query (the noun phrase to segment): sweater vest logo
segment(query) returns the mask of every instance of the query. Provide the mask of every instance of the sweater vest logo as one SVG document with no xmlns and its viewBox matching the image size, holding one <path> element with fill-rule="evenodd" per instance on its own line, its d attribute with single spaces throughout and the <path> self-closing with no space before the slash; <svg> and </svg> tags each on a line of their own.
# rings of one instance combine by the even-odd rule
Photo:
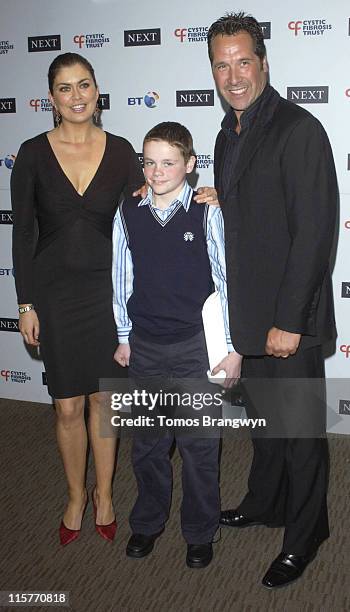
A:
<svg viewBox="0 0 350 612">
<path fill-rule="evenodd" d="M 194 239 L 194 234 L 191 232 L 185 232 L 184 235 L 184 241 L 193 241 Z"/>
</svg>

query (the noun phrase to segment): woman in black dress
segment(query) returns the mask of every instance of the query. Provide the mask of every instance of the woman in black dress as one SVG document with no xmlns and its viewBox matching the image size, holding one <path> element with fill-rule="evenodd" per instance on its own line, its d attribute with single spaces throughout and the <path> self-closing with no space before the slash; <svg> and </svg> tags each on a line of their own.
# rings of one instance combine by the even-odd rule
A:
<svg viewBox="0 0 350 612">
<path fill-rule="evenodd" d="M 111 495 L 111 488 L 115 457 L 115 438 L 102 438 L 99 434 L 99 413 L 103 408 L 106 397 L 99 389 L 99 379 L 120 376 L 113 358 L 117 338 L 112 309 L 111 259 L 111 231 L 113 217 L 122 192 L 129 194 L 144 183 L 143 174 L 137 157 L 129 141 L 105 132 L 96 125 L 97 105 L 99 93 L 93 69 L 86 59 L 74 52 L 57 56 L 49 68 L 49 90 L 57 127 L 21 144 L 13 171 L 11 185 L 14 216 L 13 250 L 16 286 L 19 305 L 19 328 L 26 343 L 40 348 L 46 369 L 49 393 L 54 397 L 57 417 L 57 438 L 68 482 L 69 499 L 60 527 L 61 544 L 68 544 L 79 536 L 82 519 L 88 498 L 85 483 L 87 432 L 84 419 L 85 395 L 89 401 L 89 431 L 96 469 L 96 486 L 93 493 L 96 527 L 99 534 L 107 540 L 114 540 L 116 525 Z"/>
</svg>

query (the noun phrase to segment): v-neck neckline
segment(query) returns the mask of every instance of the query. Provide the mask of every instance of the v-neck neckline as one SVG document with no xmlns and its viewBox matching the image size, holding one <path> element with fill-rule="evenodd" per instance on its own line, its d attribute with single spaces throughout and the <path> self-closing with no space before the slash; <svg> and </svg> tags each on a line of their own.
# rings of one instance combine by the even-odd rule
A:
<svg viewBox="0 0 350 612">
<path fill-rule="evenodd" d="M 59 171 L 63 176 L 68 184 L 74 192 L 79 198 L 83 199 L 91 187 L 98 175 L 101 169 L 106 156 L 108 141 L 108 132 L 105 132 L 106 138 L 104 151 L 100 162 L 97 167 L 95 172 L 91 180 L 82 194 L 79 193 L 63 169 L 59 161 L 49 140 L 47 131 L 43 134 L 48 146 L 55 163 Z"/>
</svg>

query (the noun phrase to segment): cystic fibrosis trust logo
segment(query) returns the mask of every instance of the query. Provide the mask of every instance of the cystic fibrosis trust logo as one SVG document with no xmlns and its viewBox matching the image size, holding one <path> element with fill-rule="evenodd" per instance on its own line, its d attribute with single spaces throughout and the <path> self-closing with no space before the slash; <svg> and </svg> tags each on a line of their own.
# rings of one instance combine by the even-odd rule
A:
<svg viewBox="0 0 350 612">
<path fill-rule="evenodd" d="M 207 41 L 208 26 L 196 26 L 194 27 L 180 28 L 176 28 L 174 32 L 175 37 L 178 38 L 181 43 L 185 41 L 190 43 L 194 43 L 205 42 Z"/>
<path fill-rule="evenodd" d="M 6 369 L 2 369 L 0 373 L 2 378 L 5 382 L 18 383 L 23 384 L 31 380 L 31 378 L 26 372 L 22 371 L 15 371 Z"/>
<path fill-rule="evenodd" d="M 344 354 L 346 359 L 348 359 L 350 355 L 350 345 L 349 345 L 344 344 L 339 347 L 341 352 Z"/>
<path fill-rule="evenodd" d="M 184 241 L 188 241 L 192 242 L 194 239 L 194 234 L 191 232 L 185 232 L 184 235 Z"/>
<path fill-rule="evenodd" d="M 208 169 L 213 165 L 214 161 L 211 155 L 210 154 L 204 155 L 206 154 L 196 155 L 196 168 L 199 169 Z"/>
<path fill-rule="evenodd" d="M 207 42 L 208 26 L 192 26 L 188 27 L 179 27 L 174 30 L 174 36 L 182 43 L 186 42 L 191 43 L 200 43 Z M 260 22 L 260 26 L 262 30 L 264 39 L 271 39 L 271 22 Z"/>
<path fill-rule="evenodd" d="M 7 55 L 9 51 L 13 50 L 14 48 L 14 44 L 10 43 L 10 41 L 7 41 L 3 40 L 1 41 L 0 42 L 0 55 Z"/>
<path fill-rule="evenodd" d="M 102 48 L 105 44 L 110 43 L 110 38 L 103 33 L 93 33 L 91 34 L 78 34 L 73 36 L 73 42 L 80 48 Z"/>
<path fill-rule="evenodd" d="M 326 30 L 332 30 L 332 25 L 328 23 L 325 19 L 313 19 L 311 20 L 303 20 L 289 21 L 288 26 L 289 30 L 293 31 L 296 37 L 300 31 L 305 36 L 318 36 L 323 35 Z"/>
<path fill-rule="evenodd" d="M 31 99 L 29 102 L 30 107 L 35 110 L 35 112 L 41 111 L 42 112 L 51 112 L 52 110 L 52 106 L 48 98 L 42 98 L 40 99 Z"/>
</svg>

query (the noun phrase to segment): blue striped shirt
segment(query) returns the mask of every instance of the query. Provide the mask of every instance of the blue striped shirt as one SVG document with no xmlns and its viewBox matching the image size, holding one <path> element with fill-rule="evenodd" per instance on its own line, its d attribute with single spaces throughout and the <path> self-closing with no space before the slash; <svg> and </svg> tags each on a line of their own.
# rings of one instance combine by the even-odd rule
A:
<svg viewBox="0 0 350 612">
<path fill-rule="evenodd" d="M 118 332 L 119 343 L 127 343 L 132 326 L 127 310 L 127 303 L 132 293 L 133 287 L 133 268 L 132 257 L 119 208 L 118 207 L 113 224 L 113 256 L 112 271 L 113 293 L 113 310 Z M 224 241 L 224 223 L 221 208 L 207 205 L 206 237 L 207 247 L 213 281 L 220 296 L 223 310 L 227 344 L 229 352 L 233 351 L 229 328 Z M 138 206 L 148 206 L 164 223 L 172 214 L 176 214 L 177 207 L 181 204 L 187 212 L 189 208 L 193 193 L 193 189 L 186 183 L 176 199 L 164 210 L 158 209 L 154 203 L 151 189 L 148 190 L 148 195 L 139 202 Z"/>
</svg>

